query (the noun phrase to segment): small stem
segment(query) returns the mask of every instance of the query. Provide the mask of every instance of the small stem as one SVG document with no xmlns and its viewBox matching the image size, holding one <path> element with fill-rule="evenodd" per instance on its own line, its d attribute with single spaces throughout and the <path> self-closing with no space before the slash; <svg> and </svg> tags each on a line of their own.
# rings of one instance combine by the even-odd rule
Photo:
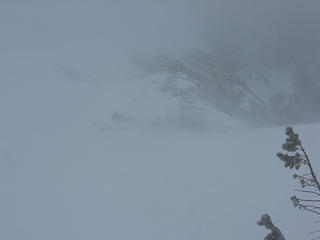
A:
<svg viewBox="0 0 320 240">
<path fill-rule="evenodd" d="M 305 208 L 303 209 L 309 211 L 318 215 L 320 215 L 320 212 L 315 211 L 311 209 Z"/>
<path fill-rule="evenodd" d="M 315 194 L 318 196 L 320 196 L 320 194 L 316 192 L 312 191 L 304 190 L 295 189 L 294 191 L 306 193 L 310 193 Z"/>
<path fill-rule="evenodd" d="M 320 209 L 320 207 L 312 205 L 300 205 L 305 208 L 309 207 L 315 209 Z"/>
<path fill-rule="evenodd" d="M 320 184 L 315 174 L 312 166 L 308 156 L 306 152 L 305 151 L 305 150 L 301 144 L 300 143 L 301 151 L 303 152 L 306 159 L 307 163 L 308 166 L 313 179 L 315 181 L 316 185 L 317 188 L 320 193 Z"/>
<path fill-rule="evenodd" d="M 320 202 L 320 200 L 314 200 L 304 199 L 300 199 L 298 198 L 299 201 L 304 202 Z"/>
</svg>

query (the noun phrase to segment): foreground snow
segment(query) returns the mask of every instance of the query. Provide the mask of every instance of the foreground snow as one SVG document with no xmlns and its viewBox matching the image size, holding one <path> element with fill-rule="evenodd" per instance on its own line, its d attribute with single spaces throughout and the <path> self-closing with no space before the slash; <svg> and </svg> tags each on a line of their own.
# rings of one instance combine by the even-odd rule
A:
<svg viewBox="0 0 320 240">
<path fill-rule="evenodd" d="M 224 127 L 198 131 L 187 131 L 188 127 L 182 124 L 176 114 L 184 103 L 181 99 L 156 91 L 160 85 L 129 81 L 116 82 L 110 81 L 102 82 L 79 81 L 79 76 L 72 80 L 52 66 L 32 63 L 23 71 L 15 72 L 16 67 L 2 69 L 0 103 L 2 111 L 0 122 L 0 187 L 1 193 L 0 238 L 9 240 L 72 239 L 153 240 L 176 239 L 263 239 L 267 231 L 255 225 L 257 220 L 267 211 L 288 239 L 302 239 L 317 226 L 310 224 L 316 219 L 293 208 L 289 199 L 296 185 L 289 172 L 275 156 L 284 139 L 284 127 L 246 131 L 238 131 L 245 128 L 241 124 L 217 112 L 216 124 Z M 295 126 L 317 168 L 320 154 L 318 147 L 320 124 Z M 212 114 L 202 105 L 201 114 L 210 121 Z M 223 135 L 221 129 L 230 129 Z"/>
</svg>

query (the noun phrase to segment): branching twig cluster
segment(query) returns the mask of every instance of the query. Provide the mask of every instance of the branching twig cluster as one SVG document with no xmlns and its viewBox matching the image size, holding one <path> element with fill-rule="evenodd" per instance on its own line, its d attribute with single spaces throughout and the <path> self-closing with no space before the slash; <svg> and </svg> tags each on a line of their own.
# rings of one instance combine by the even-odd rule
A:
<svg viewBox="0 0 320 240">
<path fill-rule="evenodd" d="M 315 173 L 309 157 L 305 150 L 297 133 L 295 133 L 291 127 L 287 127 L 285 132 L 287 136 L 286 141 L 283 145 L 282 148 L 288 152 L 293 154 L 291 155 L 281 153 L 277 153 L 277 156 L 285 163 L 285 167 L 289 167 L 291 169 L 296 168 L 294 169 L 299 170 L 302 165 L 307 173 L 299 174 L 294 173 L 293 178 L 299 180 L 302 189 L 295 189 L 295 191 L 305 194 L 308 197 L 302 198 L 296 196 L 292 196 L 291 199 L 294 206 L 298 208 L 312 213 L 320 216 L 320 184 L 318 179 Z M 317 230 L 310 233 L 315 233 L 320 232 L 320 230 Z M 313 239 L 319 239 L 320 237 L 317 237 Z"/>
</svg>

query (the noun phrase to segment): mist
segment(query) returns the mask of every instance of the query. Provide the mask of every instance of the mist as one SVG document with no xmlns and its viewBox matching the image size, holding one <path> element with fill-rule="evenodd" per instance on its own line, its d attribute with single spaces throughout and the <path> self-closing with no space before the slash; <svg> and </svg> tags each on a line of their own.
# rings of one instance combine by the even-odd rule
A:
<svg viewBox="0 0 320 240">
<path fill-rule="evenodd" d="M 312 223 L 317 219 L 291 206 L 290 197 L 299 184 L 292 179 L 292 174 L 275 155 L 285 139 L 284 126 L 293 124 L 312 159 L 313 166 L 318 170 L 320 117 L 319 42 L 320 2 L 313 0 L 308 1 L 288 0 L 283 1 L 171 0 L 156 1 L 148 0 L 0 0 L 0 194 L 0 238 L 8 240 L 72 239 L 151 240 L 263 239 L 267 232 L 255 224 L 262 214 L 269 213 L 288 239 L 301 239 L 316 227 Z"/>
<path fill-rule="evenodd" d="M 17 53 L 29 57 L 44 58 L 48 61 L 59 61 L 81 68 L 85 65 L 88 72 L 94 72 L 104 77 L 115 68 L 124 71 L 128 68 L 126 64 L 131 56 L 155 56 L 159 55 L 178 56 L 196 48 L 201 49 L 218 45 L 227 48 L 234 48 L 253 62 L 270 61 L 276 61 L 280 67 L 285 67 L 293 61 L 315 65 L 319 63 L 319 5 L 318 1 L 309 1 L 305 3 L 297 0 L 291 1 L 209 1 L 203 0 L 197 1 L 185 0 L 163 1 L 159 2 L 142 0 L 130 1 L 72 1 L 1 1 L 1 52 L 9 54 Z"/>
<path fill-rule="evenodd" d="M 111 74 L 115 68 L 118 76 L 120 72 L 127 72 L 129 67 L 127 63 L 132 55 L 154 55 L 168 53 L 176 54 L 198 46 L 201 33 L 197 30 L 196 15 L 190 2 L 185 3 L 168 1 L 155 2 L 149 1 L 89 1 L 78 1 L 15 1 L 1 2 L 1 29 L 2 33 L 1 44 L 1 52 L 11 55 L 16 53 L 25 57 L 33 57 L 41 61 L 65 63 L 88 72 L 97 74 L 99 78 L 113 78 Z"/>
</svg>

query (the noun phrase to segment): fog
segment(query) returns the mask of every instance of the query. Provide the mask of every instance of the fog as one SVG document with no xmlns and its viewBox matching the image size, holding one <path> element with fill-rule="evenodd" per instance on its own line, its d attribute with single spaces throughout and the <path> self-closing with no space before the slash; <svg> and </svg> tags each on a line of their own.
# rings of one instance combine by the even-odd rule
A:
<svg viewBox="0 0 320 240">
<path fill-rule="evenodd" d="M 320 117 L 318 103 L 320 99 L 319 66 L 319 15 L 319 1 L 302 2 L 298 0 L 290 1 L 196 1 L 125 1 L 68 1 L 1 1 L 0 16 L 1 35 L 0 46 L 2 58 L 21 59 L 51 66 L 64 73 L 66 68 L 76 72 L 80 80 L 90 82 L 108 84 L 112 82 L 127 81 L 141 75 L 141 71 L 153 75 L 158 73 L 150 64 L 160 65 L 157 58 L 164 57 L 188 65 L 185 70 L 176 69 L 170 61 L 162 68 L 162 72 L 179 72 L 194 81 L 202 82 L 206 79 L 201 89 L 196 90 L 199 96 L 207 103 L 229 115 L 253 125 L 276 125 L 290 123 L 301 123 L 319 121 Z M 219 92 L 231 99 L 238 93 L 223 91 L 217 82 L 234 82 L 233 88 L 239 88 L 236 78 L 246 78 L 245 85 L 240 86 L 246 95 L 254 94 L 253 98 L 260 98 L 257 102 L 248 105 L 250 96 L 240 99 L 235 98 L 235 102 L 228 105 L 226 100 L 219 96 Z M 212 69 L 221 64 L 220 71 L 235 72 L 227 81 L 223 76 L 212 73 Z M 256 90 L 260 87 L 270 93 L 268 99 L 262 98 L 263 93 Z M 216 54 L 222 54 L 222 59 L 217 59 Z M 190 74 L 190 71 L 201 73 L 200 75 Z M 249 106 L 244 109 L 236 103 Z M 193 57 L 195 50 L 201 52 Z M 275 107 L 277 101 L 281 101 L 280 105 Z M 242 77 L 243 74 L 256 76 Z M 206 77 L 203 72 L 208 72 Z"/>
<path fill-rule="evenodd" d="M 192 2 L 166 1 L 157 2 L 147 1 L 68 1 L 1 1 L 1 51 L 10 54 L 16 53 L 28 57 L 34 57 L 41 61 L 64 63 L 80 68 L 90 73 L 94 73 L 102 79 L 108 77 L 108 80 L 113 77 L 110 73 L 116 73 L 128 71 L 128 62 L 131 56 L 139 55 L 175 54 L 198 46 L 201 41 L 201 24 L 197 24 L 197 16 L 201 15 L 193 7 Z"/>
<path fill-rule="evenodd" d="M 167 0 L 159 2 L 142 0 L 128 1 L 74 1 L 70 0 L 62 1 L 14 1 L 1 1 L 1 51 L 43 55 L 65 61 L 73 59 L 82 64 L 90 62 L 90 66 L 95 65 L 100 68 L 115 61 L 123 62 L 125 56 L 150 54 L 154 55 L 165 54 L 176 55 L 195 48 L 203 48 L 207 45 L 222 44 L 238 47 L 245 54 L 264 57 L 277 54 L 277 58 L 285 55 L 289 58 L 295 58 L 312 54 L 307 58 L 318 57 L 319 53 L 319 1 L 302 2 L 297 0 L 289 1 L 217 1 Z"/>
<path fill-rule="evenodd" d="M 305 212 L 293 208 L 289 198 L 300 185 L 291 178 L 294 171 L 283 168 L 283 163 L 275 157 L 285 139 L 284 126 L 293 124 L 312 159 L 315 169 L 319 169 L 319 141 L 320 117 L 319 42 L 320 1 L 291 1 L 164 0 L 160 1 L 144 0 L 0 0 L 0 217 L 0 239 L 13 240 L 65 240 L 78 239 L 147 240 L 263 239 L 267 231 L 255 224 L 266 211 L 288 239 L 302 239 L 317 226 L 312 224 L 316 219 Z"/>
</svg>

